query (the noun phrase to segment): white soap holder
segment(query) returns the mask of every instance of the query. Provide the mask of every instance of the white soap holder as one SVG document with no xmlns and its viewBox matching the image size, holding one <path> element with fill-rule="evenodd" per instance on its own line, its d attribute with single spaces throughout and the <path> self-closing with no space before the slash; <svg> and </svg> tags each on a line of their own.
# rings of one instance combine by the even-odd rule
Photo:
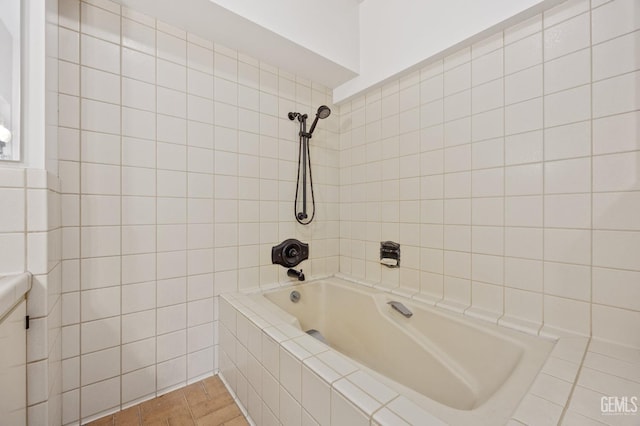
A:
<svg viewBox="0 0 640 426">
<path fill-rule="evenodd" d="M 400 244 L 390 241 L 384 241 L 380 243 L 380 263 L 390 268 L 398 268 L 400 265 Z"/>
</svg>

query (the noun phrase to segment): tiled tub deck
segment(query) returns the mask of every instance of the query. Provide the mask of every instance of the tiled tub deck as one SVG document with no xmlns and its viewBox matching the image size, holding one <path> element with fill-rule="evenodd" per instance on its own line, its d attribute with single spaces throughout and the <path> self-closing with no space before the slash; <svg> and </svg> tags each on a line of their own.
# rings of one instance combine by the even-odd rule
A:
<svg viewBox="0 0 640 426">
<path fill-rule="evenodd" d="M 377 380 L 346 357 L 284 321 L 268 307 L 243 293 L 231 293 L 220 297 L 220 375 L 251 422 L 261 425 L 362 425 L 445 424 L 434 416 Z M 556 344 L 535 381 L 513 414 L 509 425 L 635 425 L 640 424 L 640 413 L 601 413 L 601 397 L 640 397 L 640 350 L 618 346 L 580 336 L 556 336 Z"/>
</svg>

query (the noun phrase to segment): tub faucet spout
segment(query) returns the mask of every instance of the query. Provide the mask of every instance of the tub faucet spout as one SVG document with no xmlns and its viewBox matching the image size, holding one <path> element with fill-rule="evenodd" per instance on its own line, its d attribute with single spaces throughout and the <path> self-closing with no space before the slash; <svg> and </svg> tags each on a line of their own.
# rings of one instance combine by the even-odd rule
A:
<svg viewBox="0 0 640 426">
<path fill-rule="evenodd" d="M 304 281 L 305 280 L 305 276 L 302 270 L 298 271 L 292 268 L 290 268 L 289 270 L 288 268 L 287 274 L 289 277 L 296 278 L 300 281 Z"/>
<path fill-rule="evenodd" d="M 389 301 L 388 304 L 394 309 L 407 318 L 410 318 L 413 314 L 405 305 L 400 302 L 396 301 Z"/>
</svg>

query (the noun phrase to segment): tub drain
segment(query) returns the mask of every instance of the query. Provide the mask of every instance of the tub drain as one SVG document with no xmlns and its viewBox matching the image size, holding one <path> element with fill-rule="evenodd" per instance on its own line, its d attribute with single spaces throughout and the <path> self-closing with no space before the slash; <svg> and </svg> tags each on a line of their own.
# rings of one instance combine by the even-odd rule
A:
<svg viewBox="0 0 640 426">
<path fill-rule="evenodd" d="M 326 344 L 328 344 L 326 340 L 319 331 L 314 329 L 311 329 L 305 332 L 314 338 Z"/>
</svg>

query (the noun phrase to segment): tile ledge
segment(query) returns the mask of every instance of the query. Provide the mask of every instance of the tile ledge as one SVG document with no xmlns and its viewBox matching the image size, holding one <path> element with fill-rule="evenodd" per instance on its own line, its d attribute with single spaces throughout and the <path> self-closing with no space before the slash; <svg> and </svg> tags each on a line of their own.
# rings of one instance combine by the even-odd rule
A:
<svg viewBox="0 0 640 426">
<path fill-rule="evenodd" d="M 2 320 L 20 301 L 24 299 L 26 295 L 31 288 L 31 275 L 28 271 L 22 273 L 13 275 L 9 275 L 0 277 L 0 320 Z"/>
</svg>

